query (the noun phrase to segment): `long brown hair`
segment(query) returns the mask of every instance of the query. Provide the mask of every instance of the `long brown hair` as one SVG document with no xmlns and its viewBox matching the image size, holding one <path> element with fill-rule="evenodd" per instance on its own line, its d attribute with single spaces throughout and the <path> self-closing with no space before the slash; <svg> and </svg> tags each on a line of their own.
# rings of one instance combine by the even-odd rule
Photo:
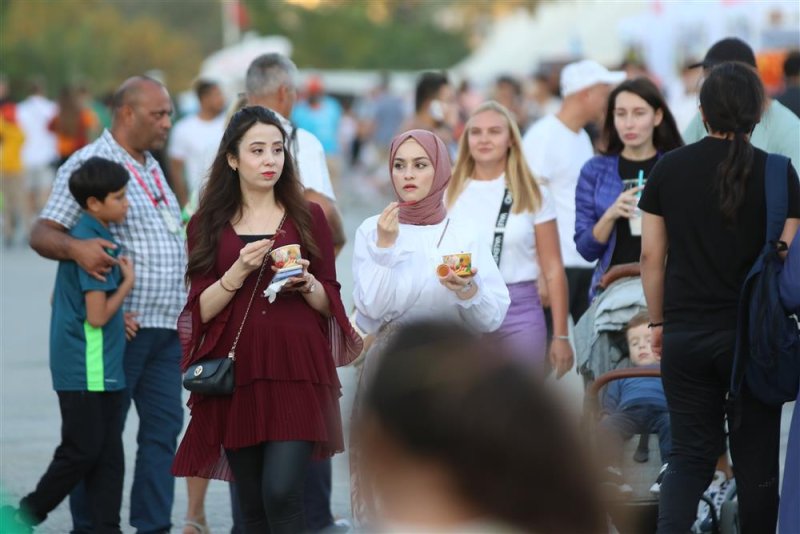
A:
<svg viewBox="0 0 800 534">
<path fill-rule="evenodd" d="M 241 215 L 242 197 L 238 173 L 228 165 L 228 155 L 239 156 L 239 147 L 242 137 L 257 123 L 275 126 L 281 133 L 285 145 L 287 137 L 278 118 L 272 111 L 260 106 L 250 106 L 240 110 L 233 115 L 224 133 L 206 183 L 201 192 L 199 206 L 191 221 L 193 242 L 189 255 L 186 276 L 187 286 L 192 275 L 209 273 L 216 262 L 216 252 L 220 237 L 225 225 Z M 274 187 L 276 202 L 285 209 L 287 218 L 291 219 L 300 234 L 302 243 L 313 257 L 319 257 L 320 252 L 311 232 L 312 218 L 307 202 L 303 195 L 303 188 L 297 176 L 290 151 L 284 150 L 285 159 L 281 175 Z"/>
<path fill-rule="evenodd" d="M 542 198 L 541 192 L 534 177 L 527 164 L 522 149 L 522 138 L 515 120 L 507 108 L 495 101 L 491 100 L 483 103 L 471 114 L 470 120 L 477 115 L 486 111 L 493 111 L 504 117 L 508 127 L 511 144 L 508 151 L 505 169 L 505 178 L 506 184 L 513 198 L 512 213 L 537 212 L 541 206 Z M 475 169 L 475 161 L 469 149 L 469 121 L 459 141 L 458 153 L 451 180 L 446 195 L 445 201 L 448 208 L 452 207 L 465 188 L 467 179 L 472 177 Z"/>
</svg>

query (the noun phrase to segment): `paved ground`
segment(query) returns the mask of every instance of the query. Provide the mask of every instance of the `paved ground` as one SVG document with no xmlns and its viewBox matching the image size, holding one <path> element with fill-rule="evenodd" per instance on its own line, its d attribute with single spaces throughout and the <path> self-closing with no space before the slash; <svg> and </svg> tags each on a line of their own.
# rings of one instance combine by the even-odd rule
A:
<svg viewBox="0 0 800 534">
<path fill-rule="evenodd" d="M 52 392 L 48 362 L 49 298 L 54 278 L 55 263 L 40 258 L 27 248 L 0 250 L 0 388 L 0 482 L 8 497 L 15 502 L 34 487 L 50 459 L 59 439 L 59 415 L 56 395 Z M 350 268 L 352 237 L 357 226 L 366 216 L 377 213 L 384 203 L 382 197 L 367 190 L 360 190 L 358 194 L 341 194 L 340 199 L 350 242 L 340 257 L 338 268 L 346 306 L 351 307 L 352 278 Z M 207 504 L 209 522 L 215 533 L 227 532 L 231 524 L 227 485 L 216 481 L 211 484 Z M 334 460 L 334 484 L 333 509 L 335 516 L 350 517 L 347 455 L 338 455 Z M 135 433 L 138 423 L 134 409 L 129 416 L 124 437 L 128 461 L 123 516 L 123 532 L 133 532 L 127 525 L 128 508 L 127 504 L 131 480 L 132 456 L 135 449 Z M 38 531 L 45 533 L 68 532 L 71 524 L 68 508 L 64 502 Z M 345 395 L 341 402 L 346 422 L 354 388 L 354 372 L 350 369 L 341 369 L 340 373 Z M 176 499 L 173 515 L 174 524 L 180 525 L 186 507 L 186 493 L 183 481 L 179 480 L 176 486 Z M 786 407 L 783 421 L 788 424 L 791 407 Z M 786 433 L 784 429 L 782 446 L 785 450 Z"/>
</svg>

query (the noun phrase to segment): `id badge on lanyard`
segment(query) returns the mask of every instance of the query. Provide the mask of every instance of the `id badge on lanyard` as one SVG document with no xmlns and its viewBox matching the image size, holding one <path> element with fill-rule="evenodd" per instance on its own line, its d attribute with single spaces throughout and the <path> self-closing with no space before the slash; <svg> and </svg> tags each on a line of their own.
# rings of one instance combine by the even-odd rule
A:
<svg viewBox="0 0 800 534">
<path fill-rule="evenodd" d="M 177 219 L 171 212 L 168 204 L 168 200 L 159 175 L 155 169 L 152 170 L 152 174 L 159 190 L 160 196 L 156 198 L 134 166 L 130 164 L 127 164 L 128 169 L 134 176 L 137 181 L 146 194 L 153 205 L 159 213 L 164 223 L 166 228 L 169 232 L 178 235 L 181 230 L 181 226 Z"/>
<path fill-rule="evenodd" d="M 172 213 L 169 207 L 166 203 L 159 203 L 157 208 L 163 220 L 168 231 L 174 234 L 180 233 L 181 227 L 176 218 Z"/>
</svg>

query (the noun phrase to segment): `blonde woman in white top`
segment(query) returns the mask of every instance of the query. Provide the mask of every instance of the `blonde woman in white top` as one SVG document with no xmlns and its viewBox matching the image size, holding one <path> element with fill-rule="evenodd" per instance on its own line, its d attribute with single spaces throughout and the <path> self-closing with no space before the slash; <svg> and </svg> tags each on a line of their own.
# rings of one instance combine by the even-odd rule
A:
<svg viewBox="0 0 800 534">
<path fill-rule="evenodd" d="M 478 224 L 481 241 L 490 248 L 511 295 L 511 304 L 504 321 L 496 335 L 506 340 L 519 355 L 535 365 L 544 368 L 546 358 L 559 377 L 572 367 L 574 358 L 568 337 L 568 301 L 567 282 L 559 244 L 555 210 L 547 191 L 538 185 L 530 171 L 521 149 L 521 136 L 515 122 L 506 108 L 494 101 L 487 101 L 475 110 L 468 122 L 459 144 L 458 156 L 445 200 L 452 219 L 457 225 L 466 220 Z M 548 290 L 553 319 L 553 338 L 548 355 L 546 326 L 537 281 L 543 281 Z"/>
</svg>

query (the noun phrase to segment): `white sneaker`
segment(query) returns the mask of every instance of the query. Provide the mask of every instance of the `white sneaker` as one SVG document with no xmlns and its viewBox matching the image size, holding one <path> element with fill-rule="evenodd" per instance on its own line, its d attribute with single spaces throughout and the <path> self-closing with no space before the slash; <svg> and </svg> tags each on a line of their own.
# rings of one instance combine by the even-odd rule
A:
<svg viewBox="0 0 800 534">
<path fill-rule="evenodd" d="M 663 481 L 664 475 L 668 465 L 668 463 L 664 463 L 661 467 L 658 475 L 655 481 L 649 489 L 650 493 L 656 496 L 660 495 L 660 491 L 661 485 Z"/>
</svg>

